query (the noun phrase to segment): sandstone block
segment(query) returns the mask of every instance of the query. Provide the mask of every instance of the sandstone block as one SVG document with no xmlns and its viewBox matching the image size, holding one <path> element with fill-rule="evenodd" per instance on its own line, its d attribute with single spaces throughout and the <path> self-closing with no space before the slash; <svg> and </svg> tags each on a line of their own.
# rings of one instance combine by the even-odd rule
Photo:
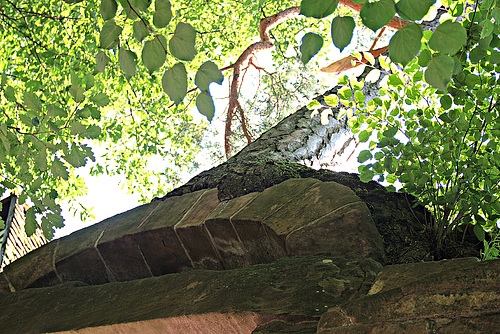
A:
<svg viewBox="0 0 500 334">
<path fill-rule="evenodd" d="M 31 287 L 50 286 L 62 283 L 54 270 L 53 262 L 54 254 L 57 248 L 57 241 L 46 244 L 43 246 L 15 261 L 4 268 L 4 275 L 16 291 Z"/>
</svg>

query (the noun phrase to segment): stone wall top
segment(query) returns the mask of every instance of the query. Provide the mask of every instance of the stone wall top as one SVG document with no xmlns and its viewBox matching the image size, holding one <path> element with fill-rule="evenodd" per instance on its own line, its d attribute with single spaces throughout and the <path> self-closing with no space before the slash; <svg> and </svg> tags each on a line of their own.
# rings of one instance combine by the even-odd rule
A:
<svg viewBox="0 0 500 334">
<path fill-rule="evenodd" d="M 48 244 L 14 263 L 5 269 L 5 276 L 13 289 L 48 286 L 76 280 L 92 285 L 138 279 L 185 271 L 191 269 L 232 269 L 260 263 L 267 263 L 286 256 L 328 254 L 356 258 L 370 256 L 380 261 L 384 261 L 383 241 L 376 228 L 367 205 L 350 188 L 335 182 L 324 182 L 311 178 L 287 180 L 258 193 L 252 193 L 226 201 L 219 201 L 216 189 L 206 189 L 164 199 L 140 206 Z"/>
</svg>

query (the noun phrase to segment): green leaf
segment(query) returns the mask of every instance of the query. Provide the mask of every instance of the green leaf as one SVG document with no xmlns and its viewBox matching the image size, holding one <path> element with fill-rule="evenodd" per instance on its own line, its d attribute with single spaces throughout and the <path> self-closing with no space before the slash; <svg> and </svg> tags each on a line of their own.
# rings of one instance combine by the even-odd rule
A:
<svg viewBox="0 0 500 334">
<path fill-rule="evenodd" d="M 462 15 L 463 13 L 464 7 L 464 3 L 465 2 L 448 0 L 450 4 L 451 5 L 445 5 L 446 7 L 450 7 L 449 12 L 453 17 L 458 17 Z"/>
<path fill-rule="evenodd" d="M 129 79 L 135 75 L 136 71 L 137 57 L 135 53 L 129 50 L 123 49 L 125 48 L 120 48 L 119 51 L 119 64 L 121 69 L 124 73 L 127 78 L 128 79 Z"/>
<path fill-rule="evenodd" d="M 319 19 L 328 16 L 334 12 L 338 4 L 338 0 L 302 0 L 300 6 L 300 14 L 301 14 L 307 17 L 311 17 Z"/>
<path fill-rule="evenodd" d="M 452 100 L 450 96 L 448 95 L 443 95 L 440 99 L 440 103 L 442 108 L 446 110 L 451 108 L 452 104 Z"/>
<path fill-rule="evenodd" d="M 133 32 L 134 36 L 138 42 L 140 42 L 149 35 L 149 31 L 147 26 L 146 25 L 142 20 L 137 20 L 139 21 L 134 22 L 133 27 Z"/>
<path fill-rule="evenodd" d="M 393 173 L 397 170 L 397 161 L 394 157 L 388 156 L 384 159 L 383 165 L 386 171 L 392 174 Z M 393 183 L 397 180 L 396 179 L 393 174 L 392 176 L 388 176 L 387 179 L 388 182 Z"/>
<path fill-rule="evenodd" d="M 46 150 L 40 150 L 35 156 L 34 161 L 36 169 L 37 169 L 40 171 L 46 171 L 47 169 L 47 154 Z"/>
<path fill-rule="evenodd" d="M 431 52 L 427 49 L 421 51 L 418 57 L 418 64 L 422 67 L 426 67 L 428 64 L 432 56 Z"/>
<path fill-rule="evenodd" d="M 155 3 L 155 11 L 153 15 L 153 24 L 158 28 L 163 28 L 167 26 L 171 20 L 172 16 L 171 3 L 167 0 L 156 0 Z"/>
<path fill-rule="evenodd" d="M 331 28 L 331 32 L 332 38 L 334 45 L 342 51 L 346 46 L 350 44 L 352 37 L 355 25 L 354 19 L 350 16 L 343 17 L 335 17 L 332 21 Z"/>
<path fill-rule="evenodd" d="M 194 58 L 197 53 L 195 46 L 196 32 L 192 26 L 186 23 L 180 22 L 177 25 L 173 35 L 169 42 L 169 49 L 172 55 L 178 59 L 186 61 L 190 61 Z"/>
<path fill-rule="evenodd" d="M 321 105 L 317 100 L 312 100 L 306 107 L 310 110 L 316 109 L 322 106 Z"/>
<path fill-rule="evenodd" d="M 429 41 L 429 47 L 434 50 L 443 53 L 452 55 L 456 53 L 467 41 L 467 33 L 464 27 L 460 23 L 447 20 L 437 27 L 436 31 L 434 32 Z"/>
<path fill-rule="evenodd" d="M 496 201 L 492 203 L 491 204 L 493 208 L 494 208 L 498 215 L 499 213 L 500 215 L 500 202 Z"/>
<path fill-rule="evenodd" d="M 47 114 L 48 116 L 53 117 L 60 117 L 62 118 L 67 117 L 67 113 L 66 110 L 63 109 L 57 105 L 53 104 L 52 104 L 48 107 Z"/>
<path fill-rule="evenodd" d="M 36 192 L 41 187 L 43 180 L 43 178 L 42 177 L 38 177 L 35 181 L 33 181 L 29 188 L 31 192 Z"/>
<path fill-rule="evenodd" d="M 454 66 L 453 58 L 447 55 L 440 54 L 433 58 L 429 63 L 428 67 L 425 72 L 425 81 L 433 87 L 438 89 L 446 93 L 446 88 L 451 78 Z"/>
<path fill-rule="evenodd" d="M 376 2 L 364 4 L 360 11 L 360 16 L 362 20 L 363 24 L 372 30 L 375 31 L 389 23 L 393 18 L 396 12 L 393 0 L 381 0 Z"/>
<path fill-rule="evenodd" d="M 494 25 L 492 21 L 489 19 L 487 19 L 482 22 L 483 26 L 481 33 L 481 37 L 484 38 L 491 35 L 492 34 L 494 29 Z"/>
<path fill-rule="evenodd" d="M 469 89 L 473 89 L 476 85 L 480 84 L 481 79 L 480 78 L 478 75 L 475 75 L 470 73 L 466 75 L 465 79 L 465 83 Z"/>
<path fill-rule="evenodd" d="M 70 4 L 74 4 L 82 2 L 84 0 L 63 0 L 65 3 Z"/>
<path fill-rule="evenodd" d="M 394 137 L 397 133 L 399 129 L 398 128 L 397 126 L 393 126 L 388 128 L 384 131 L 383 132 L 383 136 L 390 138 Z"/>
<path fill-rule="evenodd" d="M 359 133 L 359 138 L 360 142 L 365 142 L 369 140 L 367 139 L 369 139 L 371 135 L 371 131 L 365 130 L 364 130 Z"/>
<path fill-rule="evenodd" d="M 91 148 L 85 144 L 80 146 L 81 150 L 82 148 L 82 153 L 88 158 L 94 162 L 95 162 L 95 157 L 93 152 Z"/>
<path fill-rule="evenodd" d="M 310 32 L 304 35 L 302 39 L 302 43 L 300 47 L 301 57 L 301 61 L 306 65 L 312 57 L 317 54 L 323 45 L 323 38 L 319 35 Z"/>
<path fill-rule="evenodd" d="M 52 225 L 48 219 L 49 218 L 43 217 L 42 216 L 42 221 L 41 225 L 42 231 L 46 239 L 50 240 L 53 238 L 54 230 Z"/>
<path fill-rule="evenodd" d="M 85 138 L 88 138 L 95 139 L 101 136 L 101 129 L 99 126 L 95 125 L 91 125 L 86 128 L 85 132 L 81 133 L 81 136 Z"/>
<path fill-rule="evenodd" d="M 201 65 L 196 74 L 195 79 L 195 83 L 201 91 L 209 92 L 209 86 L 211 82 L 215 82 L 220 85 L 224 78 L 221 71 L 219 69 L 216 64 L 211 61 L 208 61 Z"/>
<path fill-rule="evenodd" d="M 211 122 L 214 116 L 215 110 L 215 108 L 212 97 L 206 92 L 200 92 L 196 100 L 196 105 L 198 109 L 201 114 L 206 116 L 209 122 Z"/>
<path fill-rule="evenodd" d="M 130 6 L 129 4 L 129 0 L 119 0 L 119 1 L 123 8 L 123 12 L 126 16 L 129 19 L 133 20 L 137 19 L 137 16 Z"/>
<path fill-rule="evenodd" d="M 358 157 L 358 162 L 361 163 L 362 163 L 372 158 L 373 157 L 371 152 L 368 150 L 365 150 L 361 151 Z"/>
<path fill-rule="evenodd" d="M 150 74 L 161 68 L 164 63 L 166 59 L 166 40 L 164 36 L 160 35 L 156 35 L 153 39 L 144 43 L 142 54 L 142 58 L 144 65 L 148 70 Z"/>
<path fill-rule="evenodd" d="M 76 120 L 72 122 L 71 121 L 70 130 L 71 135 L 76 135 L 81 133 L 85 131 L 86 130 L 86 126 L 79 121 L 76 121 Z"/>
<path fill-rule="evenodd" d="M 61 228 L 64 227 L 64 218 L 59 214 L 49 213 L 45 216 L 47 216 L 47 218 L 53 226 L 57 228 Z"/>
<path fill-rule="evenodd" d="M 100 11 L 102 17 L 104 21 L 110 20 L 111 19 L 115 17 L 117 9 L 117 4 L 115 0 L 101 0 Z"/>
<path fill-rule="evenodd" d="M 95 82 L 94 76 L 90 73 L 86 73 L 85 76 L 85 90 L 89 90 L 90 89 L 94 86 Z"/>
<path fill-rule="evenodd" d="M 407 25 L 403 28 L 397 31 L 391 39 L 388 50 L 390 57 L 392 61 L 400 63 L 404 66 L 414 59 L 420 50 L 421 45 L 421 41 L 423 34 L 420 26 L 416 24 L 412 23 Z"/>
<path fill-rule="evenodd" d="M 7 83 L 7 75 L 3 72 L 2 71 L 0 82 L 0 89 L 3 89 Z"/>
<path fill-rule="evenodd" d="M 25 86 L 27 90 L 35 91 L 40 90 L 42 86 L 40 81 L 34 80 L 30 80 L 26 82 Z"/>
<path fill-rule="evenodd" d="M 29 91 L 25 91 L 23 95 L 23 103 L 26 108 L 32 110 L 39 112 L 43 111 L 42 110 L 41 106 L 41 102 L 38 96 L 34 93 Z"/>
<path fill-rule="evenodd" d="M 339 103 L 339 98 L 338 96 L 334 94 L 330 94 L 330 95 L 324 97 L 324 99 L 325 103 L 332 107 L 334 107 L 338 105 Z M 314 100 L 312 101 L 316 101 L 316 102 L 318 101 Z M 310 109 L 309 106 L 308 108 Z"/>
<path fill-rule="evenodd" d="M 105 22 L 101 30 L 99 40 L 100 44 L 100 48 L 107 49 L 112 49 L 118 45 L 119 37 L 122 31 L 122 28 L 116 24 L 115 20 L 110 20 Z"/>
<path fill-rule="evenodd" d="M 10 142 L 7 137 L 2 133 L 0 133 L 0 140 L 6 153 L 8 154 L 10 152 L 10 148 L 11 146 Z"/>
<path fill-rule="evenodd" d="M 365 183 L 372 181 L 374 174 L 375 173 L 371 170 L 367 168 L 364 168 L 361 172 L 359 176 L 360 180 Z"/>
<path fill-rule="evenodd" d="M 52 174 L 57 178 L 61 178 L 65 180 L 68 180 L 69 176 L 67 169 L 61 161 L 56 157 L 54 157 L 54 159 L 52 163 L 51 170 Z"/>
<path fill-rule="evenodd" d="M 95 68 L 96 73 L 103 73 L 106 67 L 110 60 L 110 58 L 101 50 L 97 53 L 96 58 L 96 70 Z"/>
<path fill-rule="evenodd" d="M 143 11 L 143 12 L 147 11 L 147 10 L 151 4 L 152 1 L 150 0 L 129 0 L 129 1 L 133 8 L 137 11 Z"/>
<path fill-rule="evenodd" d="M 78 103 L 82 102 L 85 98 L 84 93 L 84 89 L 78 85 L 73 84 L 70 88 L 69 91 L 75 102 Z"/>
<path fill-rule="evenodd" d="M 395 87 L 402 86 L 405 84 L 403 82 L 397 73 L 390 75 L 388 80 L 388 84 Z"/>
<path fill-rule="evenodd" d="M 476 63 L 477 63 L 486 57 L 487 53 L 487 51 L 482 48 L 478 45 L 470 51 L 469 56 L 470 61 L 475 64 Z"/>
<path fill-rule="evenodd" d="M 403 19 L 413 21 L 422 19 L 428 12 L 430 8 L 435 2 L 437 0 L 400 0 L 396 5 L 397 12 Z"/>
<path fill-rule="evenodd" d="M 354 94 L 354 98 L 355 102 L 359 104 L 363 104 L 365 102 L 366 98 L 363 92 L 361 91 L 355 91 Z"/>
<path fill-rule="evenodd" d="M 8 180 L 3 180 L 2 183 L 7 189 L 15 189 L 16 187 L 16 185 Z"/>
<path fill-rule="evenodd" d="M 22 123 L 28 127 L 32 127 L 32 125 L 31 118 L 25 114 L 19 114 L 19 119 Z"/>
<path fill-rule="evenodd" d="M 110 100 L 106 93 L 98 93 L 97 94 L 92 97 L 91 96 L 91 101 L 98 106 L 102 106 L 101 107 L 108 105 L 110 102 Z"/>
<path fill-rule="evenodd" d="M 17 100 L 15 96 L 15 91 L 13 87 L 9 86 L 7 86 L 4 91 L 4 95 L 7 100 L 7 101 L 12 102 L 16 102 Z"/>
<path fill-rule="evenodd" d="M 476 223 L 474 226 L 474 230 L 473 228 L 474 233 L 478 239 L 479 241 L 483 241 L 485 238 L 485 232 L 482 226 L 481 225 Z"/>
<path fill-rule="evenodd" d="M 86 162 L 86 157 L 87 157 L 85 153 L 79 150 L 79 147 L 74 143 L 72 143 L 72 147 L 70 152 L 65 152 L 64 157 L 65 160 L 74 167 L 76 168 L 80 167 L 85 166 Z"/>
<path fill-rule="evenodd" d="M 171 68 L 166 71 L 165 72 L 162 78 L 162 86 L 164 90 L 172 101 L 177 105 L 181 103 L 187 92 L 187 73 L 184 64 L 178 63 Z"/>
<path fill-rule="evenodd" d="M 26 234 L 29 237 L 33 235 L 38 227 L 35 216 L 34 207 L 31 207 L 26 211 L 25 216 L 25 226 L 24 226 Z"/>
<path fill-rule="evenodd" d="M 90 104 L 88 104 L 82 109 L 85 110 L 85 113 L 89 112 L 92 119 L 99 120 L 101 119 L 101 114 L 100 110 L 96 107 Z"/>
<path fill-rule="evenodd" d="M 493 38 L 493 37 L 491 34 L 486 37 L 479 40 L 479 47 L 485 50 L 488 50 L 489 47 Z"/>
</svg>

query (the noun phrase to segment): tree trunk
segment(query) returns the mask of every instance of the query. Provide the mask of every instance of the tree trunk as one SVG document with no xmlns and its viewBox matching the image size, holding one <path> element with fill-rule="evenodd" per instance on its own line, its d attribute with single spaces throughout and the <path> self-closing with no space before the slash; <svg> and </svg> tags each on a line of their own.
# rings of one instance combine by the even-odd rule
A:
<svg viewBox="0 0 500 334">
<path fill-rule="evenodd" d="M 292 177 L 299 177 L 310 170 L 305 164 L 316 167 L 327 166 L 338 166 L 352 155 L 356 146 L 356 141 L 346 122 L 338 120 L 330 115 L 328 124 L 322 125 L 319 114 L 327 107 L 322 107 L 318 113 L 303 107 L 277 124 L 224 163 L 199 174 L 182 186 L 168 193 L 164 198 L 180 195 L 202 189 L 218 187 L 219 191 L 219 199 L 224 200 L 234 198 L 255 191 L 261 191 L 269 187 Z M 339 86 L 333 88 L 315 99 L 324 104 L 324 96 L 337 93 Z M 333 108 L 334 114 L 338 114 L 338 109 Z"/>
<path fill-rule="evenodd" d="M 314 99 L 322 105 L 318 110 L 313 110 L 303 107 L 277 124 L 224 163 L 201 173 L 194 177 L 182 186 L 171 191 L 164 198 L 181 195 L 202 189 L 213 188 L 218 188 L 220 201 L 241 196 L 254 191 L 260 191 L 293 177 L 312 177 L 313 171 L 308 166 L 319 168 L 327 166 L 338 170 L 348 159 L 353 158 L 358 142 L 349 127 L 345 117 L 340 120 L 336 118 L 340 111 L 338 107 L 330 107 L 325 101 L 326 96 L 338 93 L 342 86 L 337 85 Z M 377 82 L 373 83 L 366 82 L 363 88 L 366 103 L 378 95 L 379 84 L 385 74 L 382 74 Z M 328 108 L 332 109 L 328 124 L 321 124 L 321 112 Z M 366 77 L 371 70 L 380 66 L 377 60 L 373 67 L 365 67 L 363 72 L 357 77 L 358 81 Z M 353 182 L 344 180 L 349 183 Z"/>
</svg>

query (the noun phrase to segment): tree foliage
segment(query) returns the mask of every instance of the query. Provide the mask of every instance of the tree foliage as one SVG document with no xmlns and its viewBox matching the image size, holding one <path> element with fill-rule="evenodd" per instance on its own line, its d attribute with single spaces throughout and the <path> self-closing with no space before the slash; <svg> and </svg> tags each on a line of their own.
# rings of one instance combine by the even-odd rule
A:
<svg viewBox="0 0 500 334">
<path fill-rule="evenodd" d="M 27 230 L 32 232 L 35 215 L 47 237 L 51 237 L 54 227 L 63 226 L 59 204 L 62 199 L 76 199 L 85 186 L 74 170 L 95 159 L 90 143 L 105 143 L 105 152 L 93 167 L 92 173 L 123 174 L 131 181 L 130 187 L 140 189 L 146 198 L 163 194 L 179 177 L 179 172 L 192 166 L 206 122 L 194 122 L 188 110 L 194 106 L 211 122 L 215 111 L 209 84 L 221 84 L 225 76 L 230 82 L 230 99 L 226 121 L 226 155 L 230 152 L 233 121 L 238 117 L 242 136 L 248 141 L 252 140 L 245 112 L 239 100 L 240 86 L 247 67 L 257 67 L 252 60 L 258 50 L 274 48 L 273 60 L 279 66 L 288 61 L 287 49 L 300 50 L 300 60 L 307 65 L 325 45 L 333 45 L 342 50 L 351 45 L 356 30 L 366 29 L 391 35 L 390 44 L 380 49 L 361 50 L 334 67 L 333 72 L 363 64 L 374 67 L 374 72 L 362 81 L 346 78 L 341 81 L 345 86 L 329 103 L 341 108 L 361 142 L 369 142 L 369 149 L 359 155 L 361 178 L 367 182 L 375 176 L 418 196 L 421 202 L 433 210 L 439 235 L 464 222 L 476 222 L 478 237 L 483 229 L 491 229 L 500 216 L 500 199 L 498 195 L 500 151 L 496 81 L 499 56 L 499 6 L 496 0 L 443 0 L 439 20 L 426 21 L 426 15 L 437 10 L 440 4 L 430 0 L 380 0 L 376 1 L 302 0 L 298 8 L 295 1 L 248 0 L 244 1 L 94 0 L 25 0 L 17 2 L 6 0 L 0 6 L 1 46 L 0 63 L 2 97 L 0 101 L 0 165 L 4 176 L 0 191 L 16 190 L 22 202 L 28 199 L 35 205 L 29 212 Z M 370 80 L 380 87 L 377 97 L 365 95 L 362 89 Z M 163 157 L 164 168 L 148 168 L 155 156 Z M 389 57 L 383 56 L 377 61 L 382 67 L 377 69 L 375 59 L 387 49 Z M 299 44 L 295 39 L 300 33 L 303 37 Z M 349 5 L 350 11 L 339 9 Z"/>
<path fill-rule="evenodd" d="M 433 214 L 433 222 L 438 240 L 463 223 L 475 223 L 474 231 L 481 242 L 485 237 L 484 230 L 496 231 L 500 213 L 499 185 L 500 181 L 499 121 L 498 92 L 498 25 L 488 28 L 498 10 L 496 2 L 477 2 L 468 7 L 466 2 L 457 1 L 449 3 L 456 8 L 460 6 L 463 10 L 453 12 L 452 19 L 446 19 L 433 31 L 415 32 L 417 42 L 410 53 L 409 44 L 414 42 L 409 34 L 401 39 L 397 35 L 415 24 L 409 24 L 395 34 L 389 46 L 389 53 L 392 61 L 402 63 L 401 67 L 393 63 L 381 61 L 386 80 L 379 91 L 380 96 L 359 107 L 351 119 L 353 131 L 359 132 L 360 141 L 369 142 L 369 149 L 361 152 L 357 160 L 364 165 L 359 168 L 362 180 L 369 181 L 376 175 L 380 181 L 399 186 L 402 190 L 416 195 L 420 203 L 430 208 Z M 406 43 L 408 48 L 392 47 L 393 43 Z M 455 21 L 453 17 L 461 17 L 461 22 Z"/>
<path fill-rule="evenodd" d="M 253 15 L 260 11 L 277 12 L 292 5 L 292 1 L 274 2 L 253 2 L 219 1 L 210 6 L 204 1 L 157 1 L 127 0 L 43 1 L 25 0 L 16 2 L 8 0 L 0 4 L 1 46 L 0 65 L 2 95 L 0 99 L 0 162 L 3 175 L 0 192 L 16 191 L 22 203 L 27 200 L 35 205 L 28 213 L 28 222 L 38 221 L 46 236 L 51 238 L 55 228 L 62 226 L 60 202 L 68 200 L 83 219 L 90 213 L 78 205 L 77 197 L 85 192 L 84 182 L 78 175 L 77 168 L 97 159 L 91 170 L 92 174 L 121 174 L 129 180 L 129 189 L 141 193 L 144 200 L 163 195 L 180 180 L 180 172 L 195 167 L 194 159 L 199 149 L 199 144 L 207 124 L 194 121 L 188 110 L 195 105 L 211 120 L 215 108 L 208 87 L 211 82 L 221 83 L 222 77 L 219 67 L 237 56 L 258 33 L 259 19 L 265 14 Z M 279 45 L 287 46 L 304 24 L 298 24 Z M 95 158 L 92 147 L 101 142 L 103 154 Z M 31 234 L 32 226 L 26 230 Z"/>
</svg>

